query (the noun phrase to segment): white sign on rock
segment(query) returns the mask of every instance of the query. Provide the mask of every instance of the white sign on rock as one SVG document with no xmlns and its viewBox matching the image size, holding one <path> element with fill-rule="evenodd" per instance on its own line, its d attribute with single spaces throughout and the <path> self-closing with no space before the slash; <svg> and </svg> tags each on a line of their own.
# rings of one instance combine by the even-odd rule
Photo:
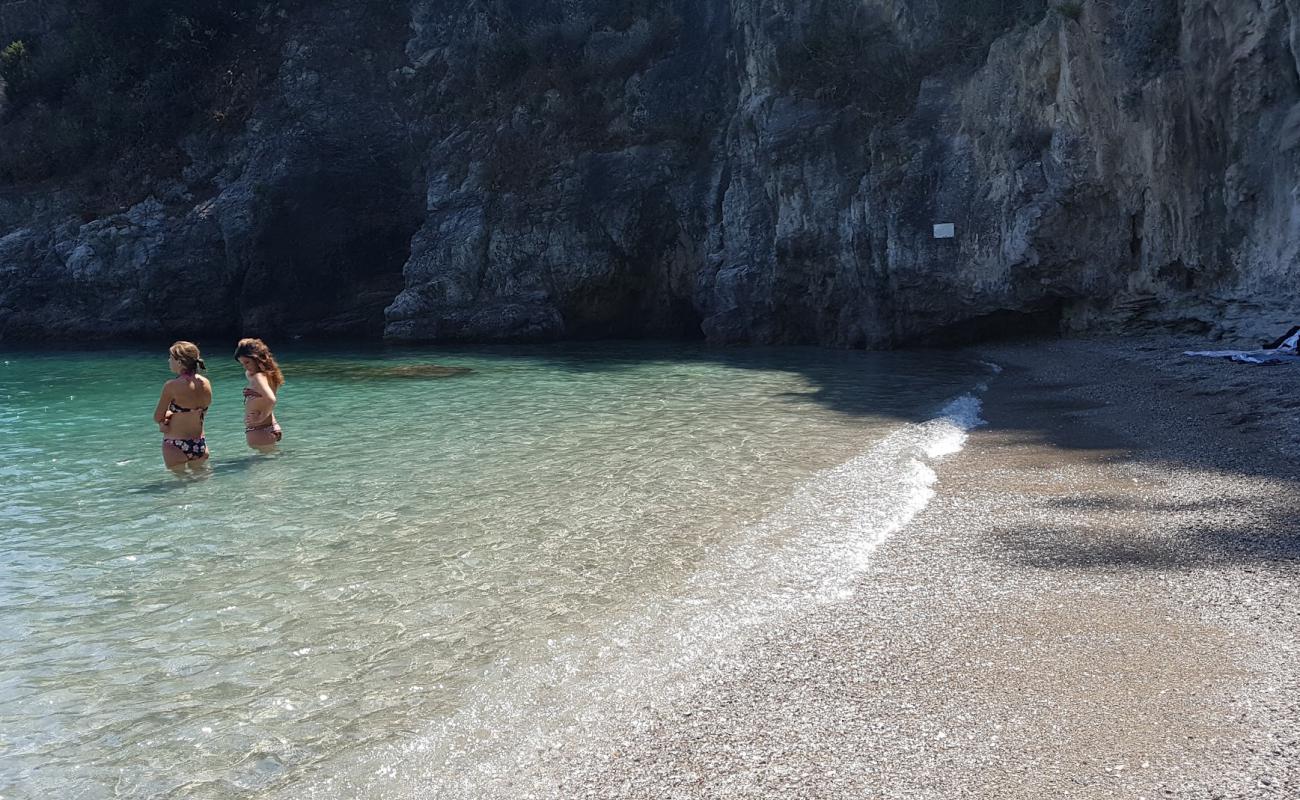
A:
<svg viewBox="0 0 1300 800">
<path fill-rule="evenodd" d="M 933 225 L 933 237 L 936 239 L 949 239 L 955 237 L 955 223 L 940 223 Z"/>
</svg>

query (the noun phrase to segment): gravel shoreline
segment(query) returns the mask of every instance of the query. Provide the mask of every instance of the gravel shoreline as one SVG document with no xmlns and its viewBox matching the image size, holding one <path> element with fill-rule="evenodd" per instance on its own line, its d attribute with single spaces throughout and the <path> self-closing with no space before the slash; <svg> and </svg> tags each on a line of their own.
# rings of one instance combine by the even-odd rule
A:
<svg viewBox="0 0 1300 800">
<path fill-rule="evenodd" d="M 1300 797 L 1300 474 L 1295 457 L 1300 439 L 1300 370 L 1182 358 L 1203 343 L 1168 336 L 984 347 L 976 354 L 1005 367 L 984 396 L 986 426 L 973 433 L 964 450 L 940 464 L 938 494 L 910 525 L 877 551 L 850 599 L 810 609 L 717 658 L 676 701 L 643 712 L 600 746 L 566 749 L 514 783 L 510 797 L 709 798 L 927 798 Z"/>
</svg>

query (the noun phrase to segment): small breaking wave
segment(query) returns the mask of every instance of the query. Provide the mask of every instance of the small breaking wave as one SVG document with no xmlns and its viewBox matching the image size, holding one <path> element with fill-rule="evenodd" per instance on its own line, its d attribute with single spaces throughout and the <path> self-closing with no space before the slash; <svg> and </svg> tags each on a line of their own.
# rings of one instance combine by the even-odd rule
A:
<svg viewBox="0 0 1300 800">
<path fill-rule="evenodd" d="M 646 707 L 664 703 L 692 686 L 723 653 L 814 604 L 846 599 L 873 553 L 923 510 L 935 494 L 937 461 L 961 451 L 971 430 L 983 424 L 980 398 L 973 392 L 952 400 L 930 420 L 903 426 L 852 459 L 813 478 L 778 512 L 745 527 L 735 539 L 717 547 L 684 585 L 672 595 L 647 599 L 635 614 L 609 618 L 601 626 L 545 642 L 499 659 L 486 669 L 464 708 L 410 740 L 365 754 L 358 764 L 321 764 L 317 780 L 293 787 L 284 797 L 463 798 L 519 796 L 549 788 L 531 781 L 529 767 L 554 750 L 600 744 L 619 725 L 631 725 Z"/>
</svg>

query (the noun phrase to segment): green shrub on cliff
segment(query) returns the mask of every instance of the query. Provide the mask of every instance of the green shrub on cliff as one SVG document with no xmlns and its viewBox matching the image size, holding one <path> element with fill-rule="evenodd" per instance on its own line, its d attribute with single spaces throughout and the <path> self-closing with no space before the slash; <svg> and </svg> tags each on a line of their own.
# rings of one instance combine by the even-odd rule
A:
<svg viewBox="0 0 1300 800">
<path fill-rule="evenodd" d="M 0 68 L 8 78 L 20 70 L 25 70 L 29 65 L 30 54 L 24 41 L 18 40 L 13 42 L 0 51 Z"/>
<path fill-rule="evenodd" d="M 444 85 L 458 88 L 443 95 L 455 118 L 484 120 L 490 146 L 485 163 L 487 184 L 500 191 L 537 187 L 548 178 L 555 165 L 570 158 L 575 149 L 591 146 L 607 147 L 618 136 L 624 144 L 640 141 L 696 141 L 700 134 L 690 112 L 642 114 L 628 101 L 627 78 L 645 71 L 672 51 L 685 23 L 675 4 L 656 0 L 631 0 L 588 17 L 539 19 L 535 14 L 497 6 L 491 25 L 495 33 L 476 45 L 467 57 L 446 67 L 462 73 L 459 80 L 444 80 Z M 619 117 L 624 124 L 614 133 L 610 125 Z"/>
<path fill-rule="evenodd" d="M 29 76 L 31 67 L 31 58 L 30 53 L 24 41 L 16 40 L 0 51 L 0 79 L 4 80 L 9 94 L 20 92 Z"/>
<path fill-rule="evenodd" d="M 1064 0 L 1055 6 L 1057 12 L 1068 19 L 1077 21 L 1081 18 L 1083 11 L 1083 3 L 1076 0 Z"/>
<path fill-rule="evenodd" d="M 225 75 L 258 73 L 244 64 L 234 71 L 232 61 L 242 46 L 254 36 L 257 24 L 283 3 L 256 3 L 234 0 L 85 0 L 70 14 L 66 25 L 35 40 L 16 41 L 0 52 L 0 73 L 8 85 L 9 106 L 0 125 L 0 139 L 16 145 L 0 149 L 0 182 L 40 180 L 62 174 L 128 173 L 146 161 L 167 161 L 181 131 L 194 129 L 196 116 L 211 121 L 230 117 L 239 92 L 250 93 L 251 87 L 222 80 Z"/>
<path fill-rule="evenodd" d="M 777 88 L 783 92 L 811 97 L 839 105 L 850 105 L 872 116 L 891 119 L 902 114 L 915 95 L 919 74 L 890 26 L 878 20 L 861 15 L 848 20 L 822 15 L 807 25 L 782 37 L 777 50 Z"/>
<path fill-rule="evenodd" d="M 894 19 L 866 6 L 841 0 L 819 8 L 797 23 L 775 17 L 769 24 L 769 34 L 777 43 L 774 83 L 777 90 L 848 107 L 883 122 L 904 117 L 915 100 L 923 77 L 951 69 L 972 70 L 984 61 L 990 44 L 1008 30 L 1039 20 L 1046 9 L 1047 0 L 935 0 L 924 29 L 902 33 Z"/>
</svg>

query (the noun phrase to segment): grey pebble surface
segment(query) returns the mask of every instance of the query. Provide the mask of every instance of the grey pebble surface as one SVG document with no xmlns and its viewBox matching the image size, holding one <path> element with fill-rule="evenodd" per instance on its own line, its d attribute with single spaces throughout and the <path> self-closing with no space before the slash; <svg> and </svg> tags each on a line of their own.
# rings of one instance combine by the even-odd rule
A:
<svg viewBox="0 0 1300 800">
<path fill-rule="evenodd" d="M 939 462 L 937 495 L 913 521 L 876 552 L 848 599 L 800 610 L 751 640 L 727 643 L 674 695 L 620 717 L 611 734 L 569 745 L 500 788 L 500 797 L 693 798 L 1300 798 L 1300 559 L 1300 497 L 1296 454 L 1300 451 L 1300 368 L 1249 367 L 1180 356 L 1195 340 L 1153 336 L 1139 339 L 1093 339 L 982 347 L 975 354 L 1005 367 L 983 396 L 986 425 L 973 432 L 963 451 Z"/>
</svg>

